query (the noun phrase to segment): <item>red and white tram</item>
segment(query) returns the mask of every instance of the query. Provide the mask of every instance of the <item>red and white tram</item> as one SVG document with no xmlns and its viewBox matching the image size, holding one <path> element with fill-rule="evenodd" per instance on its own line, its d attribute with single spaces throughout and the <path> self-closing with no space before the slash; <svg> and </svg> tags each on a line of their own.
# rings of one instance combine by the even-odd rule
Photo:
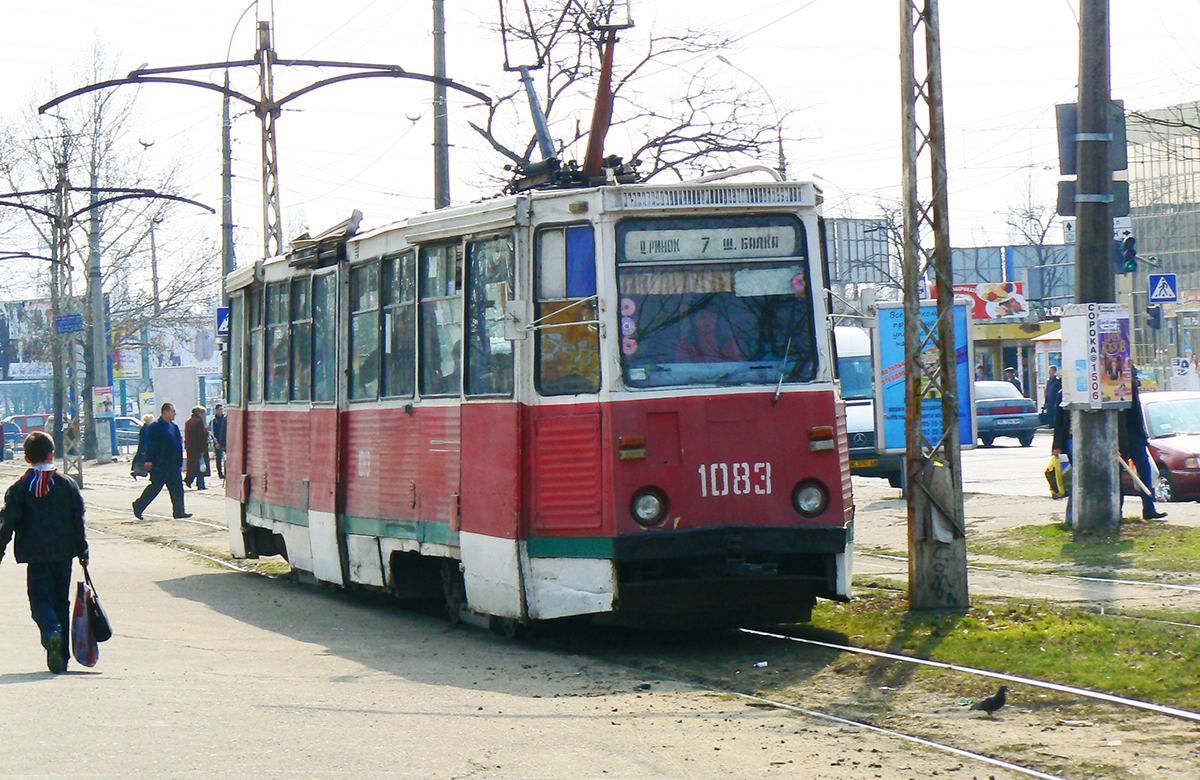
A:
<svg viewBox="0 0 1200 780">
<path fill-rule="evenodd" d="M 450 609 L 519 623 L 582 614 L 656 621 L 806 620 L 817 597 L 846 599 L 850 590 L 853 513 L 843 408 L 836 386 L 824 281 L 818 188 L 809 183 L 736 184 L 726 182 L 539 191 L 424 215 L 358 235 L 355 220 L 297 245 L 291 254 L 239 270 L 227 278 L 232 307 L 226 507 L 235 555 L 283 554 L 294 568 L 324 582 L 389 590 L 401 596 L 442 592 Z"/>
</svg>

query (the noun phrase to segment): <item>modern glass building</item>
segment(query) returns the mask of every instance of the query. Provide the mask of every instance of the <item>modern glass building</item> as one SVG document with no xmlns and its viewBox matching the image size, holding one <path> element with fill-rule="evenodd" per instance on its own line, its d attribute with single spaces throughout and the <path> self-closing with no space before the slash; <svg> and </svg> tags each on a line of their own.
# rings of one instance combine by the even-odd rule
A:
<svg viewBox="0 0 1200 780">
<path fill-rule="evenodd" d="M 1152 368 L 1165 379 L 1170 358 L 1200 353 L 1200 233 L 1200 101 L 1154 110 L 1128 112 L 1126 122 L 1132 232 L 1137 238 L 1139 256 L 1157 258 L 1158 267 L 1140 263 L 1138 273 L 1118 278 L 1118 297 L 1128 302 L 1134 315 L 1135 359 L 1141 367 Z M 1149 328 L 1146 314 L 1148 273 L 1159 271 L 1177 273 L 1181 301 L 1195 301 L 1166 307 L 1162 329 Z"/>
</svg>

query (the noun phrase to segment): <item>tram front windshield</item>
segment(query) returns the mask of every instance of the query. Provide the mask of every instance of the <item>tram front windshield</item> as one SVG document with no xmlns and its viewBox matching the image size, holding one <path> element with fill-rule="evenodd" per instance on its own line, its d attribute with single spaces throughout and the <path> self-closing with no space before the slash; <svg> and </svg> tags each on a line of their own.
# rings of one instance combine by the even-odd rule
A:
<svg viewBox="0 0 1200 780">
<path fill-rule="evenodd" d="M 802 260 L 791 258 L 780 261 L 751 261 L 702 265 L 686 264 L 623 266 L 618 271 L 622 368 L 626 386 L 640 388 L 679 386 L 731 386 L 810 381 L 815 377 L 817 362 L 807 270 Z"/>
</svg>

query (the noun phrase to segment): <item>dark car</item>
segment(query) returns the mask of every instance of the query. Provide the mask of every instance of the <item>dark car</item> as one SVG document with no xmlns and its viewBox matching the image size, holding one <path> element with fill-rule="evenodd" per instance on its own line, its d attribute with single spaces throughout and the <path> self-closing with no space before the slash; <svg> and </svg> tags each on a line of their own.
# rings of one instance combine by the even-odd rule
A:
<svg viewBox="0 0 1200 780">
<path fill-rule="evenodd" d="M 1157 483 L 1153 486 L 1159 500 L 1168 501 L 1200 500 L 1200 392 L 1152 392 L 1140 394 L 1148 439 L 1148 451 L 1159 472 Z M 1135 494 L 1134 486 L 1126 473 L 1122 470 L 1121 477 L 1123 492 L 1127 495 Z"/>
<path fill-rule="evenodd" d="M 975 407 L 978 435 L 984 446 L 992 446 L 996 438 L 1003 437 L 1016 438 L 1024 448 L 1031 446 L 1036 431 L 1040 423 L 1036 402 L 1024 397 L 1011 383 L 1003 381 L 975 381 Z"/>
<path fill-rule="evenodd" d="M 132 446 L 136 447 L 138 440 L 141 426 L 142 426 L 141 420 L 135 417 L 122 416 L 114 418 L 114 424 L 116 435 L 116 441 L 118 446 Z"/>
</svg>

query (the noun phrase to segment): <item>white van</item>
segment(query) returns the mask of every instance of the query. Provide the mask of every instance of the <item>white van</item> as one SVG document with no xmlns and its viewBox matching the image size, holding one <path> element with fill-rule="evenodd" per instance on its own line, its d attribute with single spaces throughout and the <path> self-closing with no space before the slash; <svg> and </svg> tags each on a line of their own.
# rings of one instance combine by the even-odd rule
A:
<svg viewBox="0 0 1200 780">
<path fill-rule="evenodd" d="M 846 407 L 851 473 L 860 476 L 884 478 L 894 487 L 902 487 L 904 476 L 904 462 L 901 454 L 883 455 L 876 448 L 876 438 L 874 404 L 874 371 L 871 352 L 871 337 L 867 330 L 856 327 L 839 326 L 834 329 L 838 368 L 842 396 Z"/>
</svg>

